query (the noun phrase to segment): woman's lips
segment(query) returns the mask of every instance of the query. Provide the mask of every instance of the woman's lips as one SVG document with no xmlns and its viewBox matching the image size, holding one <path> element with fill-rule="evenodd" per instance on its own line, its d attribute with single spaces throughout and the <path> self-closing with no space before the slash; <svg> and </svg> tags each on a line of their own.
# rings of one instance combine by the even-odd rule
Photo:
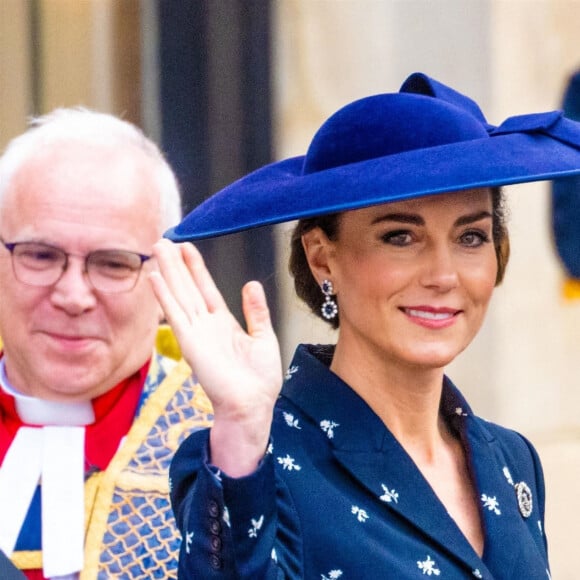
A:
<svg viewBox="0 0 580 580">
<path fill-rule="evenodd" d="M 419 307 L 403 307 L 402 310 L 412 322 L 430 328 L 446 328 L 454 323 L 458 314 L 462 312 L 461 310 L 449 308 L 437 308 L 425 306 L 421 306 Z"/>
</svg>

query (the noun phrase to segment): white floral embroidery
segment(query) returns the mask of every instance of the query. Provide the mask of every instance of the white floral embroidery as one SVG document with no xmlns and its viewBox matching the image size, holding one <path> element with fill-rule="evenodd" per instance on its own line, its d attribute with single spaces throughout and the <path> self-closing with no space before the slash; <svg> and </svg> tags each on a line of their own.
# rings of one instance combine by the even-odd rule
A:
<svg viewBox="0 0 580 580">
<path fill-rule="evenodd" d="M 433 575 L 440 576 L 440 570 L 436 566 L 435 561 L 431 559 L 431 558 L 428 554 L 426 560 L 422 561 L 417 561 L 418 568 L 425 574 L 429 576 Z"/>
<path fill-rule="evenodd" d="M 396 491 L 395 489 L 389 490 L 388 487 L 383 484 L 381 484 L 381 485 L 383 489 L 384 493 L 380 498 L 382 501 L 389 503 L 393 502 L 398 503 L 398 499 L 399 495 Z"/>
<path fill-rule="evenodd" d="M 252 527 L 248 530 L 248 534 L 250 538 L 257 538 L 258 532 L 261 528 L 263 524 L 264 520 L 264 516 L 262 514 L 258 520 L 256 520 L 252 518 L 251 521 Z"/>
<path fill-rule="evenodd" d="M 283 413 L 283 414 L 286 424 L 291 427 L 298 429 L 302 429 L 299 425 L 299 420 L 295 418 L 293 414 L 286 412 Z"/>
<path fill-rule="evenodd" d="M 476 569 L 472 571 L 472 575 L 475 577 L 479 579 L 482 579 L 483 577 L 479 569 Z"/>
<path fill-rule="evenodd" d="M 455 410 L 455 413 L 459 416 L 464 416 L 464 417 L 468 416 L 468 414 L 464 412 L 462 408 L 461 407 L 457 407 Z"/>
<path fill-rule="evenodd" d="M 274 448 L 272 443 L 269 443 L 266 452 L 266 454 L 272 454 Z"/>
<path fill-rule="evenodd" d="M 224 506 L 224 509 L 222 518 L 225 524 L 230 528 L 231 528 L 229 510 L 227 506 Z"/>
<path fill-rule="evenodd" d="M 497 515 L 501 515 L 501 511 L 499 508 L 499 503 L 494 495 L 493 497 L 482 494 L 481 496 L 481 500 L 486 508 L 490 511 L 493 511 Z"/>
<path fill-rule="evenodd" d="M 342 570 L 337 569 L 335 570 L 331 570 L 328 574 L 328 576 L 321 574 L 321 580 L 335 580 L 341 577 L 343 573 Z"/>
<path fill-rule="evenodd" d="M 368 513 L 363 509 L 353 505 L 351 508 L 351 513 L 357 516 L 357 520 L 360 522 L 364 523 L 369 517 Z"/>
<path fill-rule="evenodd" d="M 194 532 L 187 532 L 186 530 L 186 539 L 185 537 L 186 543 L 185 541 L 186 549 L 186 553 L 189 554 L 190 552 L 190 548 L 193 540 Z"/>
<path fill-rule="evenodd" d="M 503 473 L 507 481 L 510 485 L 514 486 L 514 482 L 510 472 L 507 466 L 504 466 L 503 471 Z"/>
<path fill-rule="evenodd" d="M 278 457 L 277 460 L 280 465 L 282 465 L 283 469 L 290 471 L 294 470 L 298 471 L 301 470 L 301 466 L 295 463 L 295 460 L 287 454 L 286 457 Z"/>
<path fill-rule="evenodd" d="M 287 369 L 286 373 L 285 374 L 285 379 L 287 380 L 291 379 L 293 374 L 294 374 L 298 371 L 299 367 L 295 365 Z"/>
<path fill-rule="evenodd" d="M 339 426 L 339 424 L 333 421 L 329 420 L 321 420 L 320 425 L 321 429 L 326 433 L 328 438 L 331 439 L 334 437 L 334 429 Z"/>
</svg>

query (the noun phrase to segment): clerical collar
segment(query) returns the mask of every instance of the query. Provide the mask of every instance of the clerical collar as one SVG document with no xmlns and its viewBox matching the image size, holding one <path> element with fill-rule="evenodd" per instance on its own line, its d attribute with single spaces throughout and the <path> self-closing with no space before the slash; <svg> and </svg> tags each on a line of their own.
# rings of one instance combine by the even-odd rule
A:
<svg viewBox="0 0 580 580">
<path fill-rule="evenodd" d="M 0 388 L 15 399 L 15 407 L 20 419 L 26 424 L 30 425 L 79 426 L 85 426 L 95 422 L 95 415 L 91 401 L 67 402 L 48 401 L 25 395 L 17 391 L 10 383 L 6 375 L 5 360 L 3 356 L 0 360 Z"/>
</svg>

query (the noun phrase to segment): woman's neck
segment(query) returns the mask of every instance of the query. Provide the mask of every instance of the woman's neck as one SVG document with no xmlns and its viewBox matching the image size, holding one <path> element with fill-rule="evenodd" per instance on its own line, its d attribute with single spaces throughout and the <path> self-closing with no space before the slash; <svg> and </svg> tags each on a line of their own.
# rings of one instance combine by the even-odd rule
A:
<svg viewBox="0 0 580 580">
<path fill-rule="evenodd" d="M 444 373 L 442 368 L 428 368 L 413 366 L 404 366 L 398 361 L 389 360 L 383 352 L 374 353 L 366 349 L 362 351 L 354 352 L 350 348 L 347 356 L 338 341 L 330 369 L 360 395 L 388 428 L 395 437 L 411 455 L 420 452 L 428 457 L 436 453 L 438 446 L 447 435 L 447 430 L 440 418 L 439 411 Z"/>
<path fill-rule="evenodd" d="M 462 443 L 449 429 L 440 413 L 440 404 L 443 385 L 443 369 L 409 366 L 389 359 L 384 352 L 373 353 L 371 349 L 356 349 L 349 346 L 347 357 L 339 340 L 330 369 L 360 395 L 380 418 L 410 457 L 478 554 L 483 554 L 484 536 L 479 514 L 476 490 L 470 475 Z"/>
</svg>

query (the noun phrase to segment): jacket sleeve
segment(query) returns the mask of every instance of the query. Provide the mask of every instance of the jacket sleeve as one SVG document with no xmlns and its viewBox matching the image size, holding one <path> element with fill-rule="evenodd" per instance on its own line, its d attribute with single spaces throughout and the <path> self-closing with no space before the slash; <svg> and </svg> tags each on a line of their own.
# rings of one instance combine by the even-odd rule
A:
<svg viewBox="0 0 580 580">
<path fill-rule="evenodd" d="M 276 483 L 272 456 L 267 454 L 256 471 L 251 475 L 241 478 L 231 479 L 209 463 L 209 429 L 194 433 L 185 440 L 173 459 L 170 471 L 171 499 L 177 522 L 183 538 L 180 554 L 179 579 L 271 579 L 286 577 L 276 565 L 275 546 L 277 524 Z"/>
</svg>

